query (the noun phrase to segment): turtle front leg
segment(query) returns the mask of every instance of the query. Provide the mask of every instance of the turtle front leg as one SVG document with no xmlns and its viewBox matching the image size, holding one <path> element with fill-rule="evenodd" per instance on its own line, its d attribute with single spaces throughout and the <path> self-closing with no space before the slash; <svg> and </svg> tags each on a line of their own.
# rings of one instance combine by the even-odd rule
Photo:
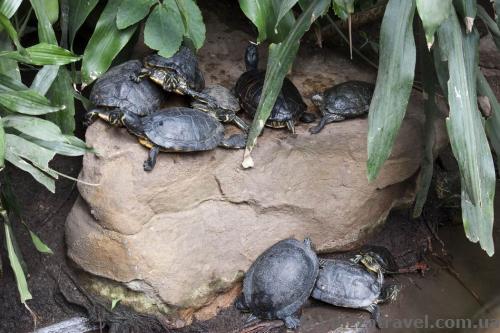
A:
<svg viewBox="0 0 500 333">
<path fill-rule="evenodd" d="M 298 313 L 291 315 L 284 318 L 283 317 L 283 321 L 288 329 L 294 330 L 298 328 L 300 324 L 300 318 Z"/>
<path fill-rule="evenodd" d="M 239 117 L 235 115 L 232 121 L 236 126 L 246 133 L 249 131 L 249 127 L 247 123 Z"/>
<path fill-rule="evenodd" d="M 345 117 L 335 114 L 329 114 L 322 117 L 318 125 L 311 128 L 309 130 L 311 134 L 316 134 L 320 132 L 324 127 L 327 124 L 334 122 L 339 122 L 345 120 Z"/>
<path fill-rule="evenodd" d="M 144 161 L 143 167 L 144 171 L 152 171 L 156 163 L 157 158 L 160 148 L 160 147 L 155 145 L 155 146 L 152 147 L 149 152 L 148 159 Z"/>
<path fill-rule="evenodd" d="M 287 122 L 286 120 L 286 125 L 289 131 L 293 134 L 295 134 L 295 122 L 292 120 L 288 120 Z"/>
<path fill-rule="evenodd" d="M 219 145 L 221 147 L 229 149 L 240 149 L 245 148 L 246 144 L 246 140 L 247 138 L 246 134 L 233 134 L 235 135 L 231 135 L 228 139 L 224 138 L 222 141 Z"/>
<path fill-rule="evenodd" d="M 143 68 L 138 72 L 140 73 L 134 73 L 130 75 L 130 79 L 136 83 L 137 83 L 141 82 L 144 78 L 148 77 L 151 73 L 149 69 L 147 68 Z"/>
</svg>

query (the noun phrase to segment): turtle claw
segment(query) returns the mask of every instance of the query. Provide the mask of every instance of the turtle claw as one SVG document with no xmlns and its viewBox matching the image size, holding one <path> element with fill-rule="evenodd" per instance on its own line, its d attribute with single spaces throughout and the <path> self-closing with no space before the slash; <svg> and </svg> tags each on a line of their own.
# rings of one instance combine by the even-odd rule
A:
<svg viewBox="0 0 500 333">
<path fill-rule="evenodd" d="M 292 316 L 289 316 L 283 319 L 283 320 L 287 328 L 290 329 L 294 330 L 298 328 L 300 324 L 300 318 Z"/>
</svg>

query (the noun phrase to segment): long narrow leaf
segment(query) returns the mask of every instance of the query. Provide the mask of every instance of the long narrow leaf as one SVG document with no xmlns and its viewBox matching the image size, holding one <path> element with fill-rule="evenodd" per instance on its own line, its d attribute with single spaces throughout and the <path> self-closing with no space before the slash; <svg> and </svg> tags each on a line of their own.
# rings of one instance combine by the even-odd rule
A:
<svg viewBox="0 0 500 333">
<path fill-rule="evenodd" d="M 81 156 L 88 152 L 95 152 L 94 150 L 86 146 L 84 142 L 75 137 L 71 136 L 65 135 L 65 142 L 57 141 L 46 141 L 30 137 L 26 135 L 22 135 L 22 137 L 40 146 L 48 149 L 60 155 L 69 156 Z"/>
<path fill-rule="evenodd" d="M 77 32 L 83 24 L 88 16 L 92 11 L 98 3 L 98 0 L 64 0 L 69 2 L 68 25 L 68 40 L 72 50 L 73 48 L 73 43 Z"/>
<path fill-rule="evenodd" d="M 29 291 L 27 282 L 26 277 L 14 248 L 13 243 L 13 236 L 12 231 L 9 224 L 5 220 L 5 231 L 6 243 L 7 251 L 11 267 L 14 273 L 20 297 L 21 303 L 26 303 L 26 301 L 32 299 L 32 296 Z"/>
<path fill-rule="evenodd" d="M 488 30 L 492 37 L 498 50 L 500 50 L 500 27 L 496 23 L 489 15 L 486 11 L 482 6 L 478 5 L 477 15 L 485 24 L 488 29 Z"/>
<path fill-rule="evenodd" d="M 470 50 L 472 43 L 463 39 L 462 32 L 456 14 L 452 12 L 449 19 L 443 23 L 438 31 L 439 42 L 442 47 L 442 51 L 447 53 L 450 79 L 448 83 L 448 100 L 450 107 L 450 113 L 447 122 L 447 127 L 452 149 L 459 166 L 462 183 L 462 212 L 466 236 L 473 242 L 479 241 L 482 248 L 491 256 L 494 252 L 492 233 L 493 219 L 493 200 L 495 189 L 495 173 L 491 153 L 477 106 L 477 101 L 471 94 L 476 81 L 475 77 L 471 80 L 470 76 L 475 73 L 472 68 L 473 64 L 477 63 L 475 50 Z"/>
<path fill-rule="evenodd" d="M 466 29 L 467 33 L 471 32 L 473 27 L 474 21 L 476 16 L 477 6 L 477 0 L 453 0 L 454 6 L 460 15 L 464 22 Z"/>
<path fill-rule="evenodd" d="M 38 167 L 44 170 L 48 170 L 49 168 L 48 163 L 52 160 L 56 153 L 37 145 L 31 142 L 16 135 L 10 134 L 6 134 L 7 151 L 14 153 L 16 155 L 28 160 Z"/>
<path fill-rule="evenodd" d="M 14 91 L 27 90 L 28 88 L 23 83 L 8 76 L 3 74 L 0 74 L 0 92 L 10 91 Z"/>
<path fill-rule="evenodd" d="M 32 83 L 30 89 L 35 91 L 42 95 L 45 95 L 51 86 L 55 79 L 59 71 L 59 66 L 55 65 L 47 65 L 39 70 Z"/>
<path fill-rule="evenodd" d="M 66 138 L 61 132 L 60 128 L 51 122 L 37 117 L 17 115 L 10 115 L 2 118 L 3 126 L 7 128 L 11 128 L 15 129 L 20 132 L 28 135 L 35 138 L 47 141 L 54 141 L 65 142 Z"/>
<path fill-rule="evenodd" d="M 32 241 L 35 246 L 35 247 L 40 253 L 53 254 L 53 252 L 35 233 L 30 230 L 29 229 L 30 236 Z"/>
<path fill-rule="evenodd" d="M 20 43 L 19 38 L 17 32 L 7 17 L 0 13 L 0 25 L 3 26 L 3 27 L 18 50 L 22 50 L 23 48 Z"/>
<path fill-rule="evenodd" d="M 86 86 L 102 75 L 110 66 L 113 60 L 123 47 L 125 46 L 132 36 L 137 26 L 133 25 L 126 29 L 120 30 L 116 27 L 116 14 L 121 1 L 119 0 L 109 0 L 97 23 L 95 30 L 84 52 L 81 72 L 82 74 L 82 81 Z"/>
<path fill-rule="evenodd" d="M 292 8 L 297 4 L 298 0 L 283 0 L 281 4 L 279 8 L 279 9 L 274 29 L 277 30 L 278 26 L 285 15 L 289 13 Z"/>
<path fill-rule="evenodd" d="M 46 115 L 47 119 L 58 125 L 64 134 L 73 134 L 75 129 L 75 112 L 74 89 L 69 71 L 65 68 L 61 67 L 57 76 L 51 88 L 48 93 L 48 96 L 52 102 L 58 105 L 63 105 L 66 107 L 60 111 Z"/>
<path fill-rule="evenodd" d="M 25 49 L 27 56 L 18 51 L 6 51 L 0 52 L 0 62 L 4 61 L 4 58 L 13 59 L 25 63 L 35 65 L 63 65 L 80 60 L 80 57 L 67 50 L 52 44 L 41 43 Z"/>
<path fill-rule="evenodd" d="M 491 108 L 491 115 L 486 121 L 486 132 L 489 138 L 491 144 L 497 156 L 497 168 L 500 170 L 500 127 L 500 104 L 495 95 L 484 75 L 478 69 L 477 74 L 477 83 L 478 91 L 479 95 L 487 97 Z"/>
<path fill-rule="evenodd" d="M 10 19 L 17 11 L 22 2 L 22 0 L 4 0 L 0 1 L 0 12 L 8 18 Z"/>
<path fill-rule="evenodd" d="M 434 36 L 436 31 L 442 22 L 447 19 L 452 8 L 452 0 L 442 0 L 438 1 L 432 0 L 416 0 L 416 4 L 419 15 L 422 21 L 425 32 L 427 43 L 428 48 L 430 49 L 434 42 Z"/>
<path fill-rule="evenodd" d="M 15 80 L 21 81 L 20 71 L 18 66 L 17 61 L 9 59 L 0 59 L 0 74 L 3 74 Z M 0 31 L 0 52 L 5 51 L 12 51 L 13 47 L 10 40 L 7 35 L 4 31 Z"/>
<path fill-rule="evenodd" d="M 269 57 L 266 75 L 261 97 L 250 131 L 245 151 L 244 159 L 242 164 L 245 169 L 253 166 L 253 162 L 250 154 L 252 150 L 256 145 L 257 139 L 263 128 L 265 123 L 268 118 L 275 103 L 282 86 L 285 77 L 293 62 L 299 47 L 299 42 L 305 32 L 309 29 L 311 24 L 327 10 L 331 0 L 313 0 L 310 5 L 300 16 L 284 41 L 278 44 L 271 44 L 269 48 Z"/>
<path fill-rule="evenodd" d="M 59 111 L 65 107 L 63 106 L 52 106 L 48 99 L 31 90 L 25 90 L 23 91 L 9 91 L 0 93 L 0 106 L 10 111 L 31 115 L 40 115 Z"/>
<path fill-rule="evenodd" d="M 413 18 L 415 10 L 415 0 L 409 1 L 390 0 L 387 6 L 381 27 L 379 72 L 376 85 L 369 112 L 368 149 L 367 174 L 370 181 L 376 178 L 383 164 L 388 158 L 405 114 L 413 83 L 416 58 L 416 51 L 413 33 Z"/>
<path fill-rule="evenodd" d="M 24 171 L 29 173 L 34 179 L 47 188 L 50 192 L 55 193 L 55 180 L 42 171 L 31 164 L 27 162 L 19 156 L 7 150 L 5 157 L 7 161 L 11 163 L 18 168 Z"/>
<path fill-rule="evenodd" d="M 6 144 L 5 131 L 3 124 L 0 124 L 0 170 L 2 170 L 4 168 L 5 164 Z"/>
<path fill-rule="evenodd" d="M 48 9 L 46 6 L 48 3 L 48 1 L 40 0 L 30 0 L 32 6 L 35 12 L 38 22 L 38 31 L 39 41 L 45 43 L 57 45 L 57 40 L 48 15 Z"/>
</svg>

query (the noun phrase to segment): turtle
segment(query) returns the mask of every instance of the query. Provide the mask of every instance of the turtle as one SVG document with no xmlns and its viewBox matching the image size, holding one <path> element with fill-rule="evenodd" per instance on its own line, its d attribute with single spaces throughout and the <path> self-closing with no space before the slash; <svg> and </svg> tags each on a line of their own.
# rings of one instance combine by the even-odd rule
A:
<svg viewBox="0 0 500 333">
<path fill-rule="evenodd" d="M 355 263 L 360 263 L 366 267 L 370 271 L 376 273 L 380 270 L 385 274 L 395 274 L 399 272 L 400 268 L 391 252 L 386 248 L 382 246 L 372 245 L 367 245 L 362 247 L 358 254 L 353 257 L 352 260 Z"/>
<path fill-rule="evenodd" d="M 216 109 L 210 109 L 210 105 L 203 100 L 193 99 L 191 106 L 196 109 L 203 111 L 215 113 L 220 122 L 232 122 L 242 130 L 247 133 L 250 127 L 240 118 L 236 114 L 241 108 L 238 99 L 232 94 L 230 90 L 220 85 L 214 85 L 205 88 L 202 93 L 212 97 L 216 105 Z"/>
<path fill-rule="evenodd" d="M 333 122 L 339 122 L 347 119 L 361 116 L 368 113 L 372 96 L 373 96 L 374 84 L 362 81 L 347 81 L 327 89 L 322 93 L 314 94 L 311 98 L 313 104 L 317 106 L 322 116 L 318 125 L 308 129 L 313 134 L 317 134 L 323 129 L 326 124 Z"/>
<path fill-rule="evenodd" d="M 143 61 L 143 67 L 139 72 L 131 75 L 133 81 L 138 82 L 147 77 L 154 82 L 162 87 L 166 91 L 198 98 L 200 100 L 207 100 L 207 96 L 200 93 L 205 87 L 205 82 L 203 74 L 200 70 L 196 56 L 192 50 L 186 46 L 182 46 L 173 56 L 166 58 L 156 53 L 146 56 Z"/>
<path fill-rule="evenodd" d="M 141 116 L 149 115 L 159 109 L 165 98 L 165 94 L 161 89 L 151 82 L 145 81 L 138 83 L 134 83 L 128 79 L 130 73 L 138 72 L 142 67 L 141 61 L 136 60 L 130 60 L 112 68 L 94 83 L 90 95 L 90 100 L 96 107 L 89 111 L 86 116 L 88 125 L 99 115 L 99 110 L 110 110 L 114 109 L 132 113 Z"/>
<path fill-rule="evenodd" d="M 285 78 L 282 87 L 267 121 L 266 126 L 273 128 L 287 128 L 290 132 L 295 133 L 295 122 L 299 120 L 306 123 L 310 123 L 315 121 L 315 115 L 306 112 L 307 108 L 297 87 L 287 78 Z M 246 48 L 245 59 L 246 71 L 239 78 L 234 88 L 235 95 L 237 96 L 243 109 L 249 116 L 253 118 L 257 110 L 263 90 L 266 72 L 258 69 L 258 53 L 256 45 L 251 44 Z"/>
<path fill-rule="evenodd" d="M 158 111 L 148 116 L 140 117 L 133 113 L 114 110 L 101 112 L 100 117 L 104 118 L 111 124 L 115 126 L 124 126 L 132 134 L 138 137 L 140 143 L 150 149 L 149 155 L 143 166 L 145 171 L 152 171 L 155 165 L 159 151 L 172 152 L 186 152 L 211 150 L 217 147 L 240 149 L 245 147 L 246 135 L 242 134 L 235 134 L 226 139 L 224 135 L 224 127 L 215 117 L 208 113 L 185 107 L 170 107 Z"/>
<path fill-rule="evenodd" d="M 241 310 L 252 312 L 251 318 L 255 317 L 266 320 L 281 319 L 289 329 L 296 329 L 300 322 L 300 310 L 310 295 L 319 271 L 319 261 L 312 247 L 311 241 L 307 238 L 302 242 L 291 238 L 280 241 L 272 246 L 260 255 L 251 266 L 245 276 L 243 283 L 243 292 L 236 302 L 236 307 Z"/>
<path fill-rule="evenodd" d="M 386 302 L 395 299 L 399 290 L 397 286 L 393 285 L 384 286 L 384 278 L 381 269 L 375 275 L 369 272 L 362 266 L 348 260 L 332 259 L 320 259 L 320 268 L 316 282 L 311 294 L 312 298 L 336 306 L 349 308 L 362 309 L 370 312 L 378 327 L 380 314 L 378 304 Z"/>
</svg>

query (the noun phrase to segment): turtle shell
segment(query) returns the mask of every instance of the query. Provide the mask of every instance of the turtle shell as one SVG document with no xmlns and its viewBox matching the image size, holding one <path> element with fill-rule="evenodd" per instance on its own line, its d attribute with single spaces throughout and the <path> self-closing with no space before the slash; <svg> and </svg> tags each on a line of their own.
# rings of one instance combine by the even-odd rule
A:
<svg viewBox="0 0 500 333">
<path fill-rule="evenodd" d="M 318 273 L 319 265 L 318 258 L 308 243 L 304 243 L 294 239 L 287 239 L 279 242 L 268 249 L 257 258 L 248 271 L 243 282 L 243 295 L 245 303 L 253 314 L 263 319 L 283 319 L 297 312 L 309 297 Z"/>
<path fill-rule="evenodd" d="M 95 82 L 91 91 L 90 100 L 93 104 L 99 107 L 114 108 L 118 108 L 125 112 L 131 112 L 141 116 L 150 114 L 158 110 L 164 100 L 164 92 L 156 85 L 148 80 L 144 80 L 139 83 L 135 83 L 130 79 L 130 75 L 135 72 L 139 72 L 142 67 L 141 62 L 137 60 L 131 60 L 112 68 Z"/>
<path fill-rule="evenodd" d="M 323 94 L 323 99 L 324 107 L 320 108 L 322 112 L 331 113 L 344 116 L 346 118 L 356 117 L 368 112 L 374 89 L 374 85 L 370 83 L 361 81 L 348 81 L 334 86 L 326 90 Z"/>
<path fill-rule="evenodd" d="M 318 300 L 337 306 L 352 308 L 361 308 L 366 307 L 376 302 L 381 292 L 382 286 L 377 277 L 371 274 L 358 264 L 343 260 L 325 260 L 322 265 L 319 271 L 318 277 L 311 296 Z"/>
<path fill-rule="evenodd" d="M 188 86 L 197 91 L 201 91 L 205 86 L 204 76 L 199 67 L 196 56 L 190 48 L 183 46 L 182 45 L 178 52 L 173 55 L 172 57 L 168 58 L 163 57 L 157 54 L 151 54 L 144 59 L 145 66 L 159 69 L 167 71 L 172 71 L 185 79 Z"/>
<path fill-rule="evenodd" d="M 201 92 L 212 97 L 213 97 L 218 106 L 226 110 L 231 111 L 235 113 L 240 110 L 240 105 L 238 99 L 232 94 L 230 90 L 222 86 L 218 85 L 214 85 L 206 88 Z"/>
<path fill-rule="evenodd" d="M 307 110 L 307 106 L 304 102 L 300 93 L 294 84 L 288 78 L 284 78 L 282 89 L 279 94 L 268 119 L 268 124 L 273 123 L 284 123 L 290 120 L 296 120 Z M 265 77 L 265 71 L 251 70 L 242 74 L 238 80 L 235 87 L 235 92 L 243 109 L 252 117 L 255 115 L 262 93 Z"/>
<path fill-rule="evenodd" d="M 145 136 L 153 143 L 159 146 L 166 151 L 198 151 L 211 150 L 217 147 L 224 137 L 224 127 L 213 117 L 206 113 L 194 109 L 183 107 L 173 107 L 164 109 L 142 119 Z"/>
</svg>

